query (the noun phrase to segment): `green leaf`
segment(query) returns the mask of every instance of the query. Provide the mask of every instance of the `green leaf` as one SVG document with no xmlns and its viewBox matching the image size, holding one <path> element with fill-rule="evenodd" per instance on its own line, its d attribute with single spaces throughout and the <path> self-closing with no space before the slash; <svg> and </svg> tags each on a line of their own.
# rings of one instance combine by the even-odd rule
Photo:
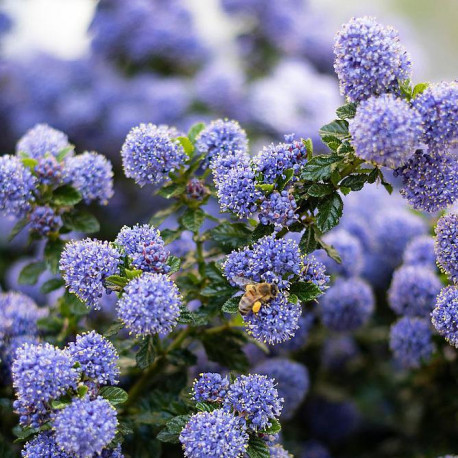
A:
<svg viewBox="0 0 458 458">
<path fill-rule="evenodd" d="M 317 243 L 313 226 L 308 226 L 305 230 L 300 240 L 299 244 L 299 248 L 302 254 L 309 254 L 316 250 L 317 246 Z"/>
<path fill-rule="evenodd" d="M 317 297 L 323 293 L 318 286 L 311 282 L 298 282 L 292 284 L 290 288 L 290 293 L 296 295 L 301 302 L 308 302 L 313 300 Z"/>
<path fill-rule="evenodd" d="M 342 160 L 342 158 L 336 155 L 325 155 L 323 156 L 316 156 L 313 158 L 303 167 L 301 175 L 303 179 L 311 181 L 317 181 L 327 179 L 331 176 L 332 170 L 332 165 Z"/>
<path fill-rule="evenodd" d="M 19 426 L 17 426 L 13 428 L 13 432 L 17 438 L 14 442 L 15 443 L 20 442 L 25 440 L 34 434 L 38 433 L 40 430 L 39 428 L 35 428 L 29 427 L 22 428 Z"/>
<path fill-rule="evenodd" d="M 351 189 L 353 191 L 358 191 L 362 189 L 364 185 L 367 181 L 369 175 L 365 174 L 355 174 L 347 177 L 340 182 L 340 186 L 347 187 Z"/>
<path fill-rule="evenodd" d="M 217 226 L 210 230 L 210 234 L 211 240 L 215 242 L 219 245 L 224 247 L 231 251 L 245 245 L 249 239 L 251 235 L 252 231 L 247 228 L 245 224 L 241 223 L 232 223 L 226 222 Z"/>
<path fill-rule="evenodd" d="M 378 168 L 374 168 L 370 173 L 368 176 L 367 181 L 370 184 L 376 183 L 375 182 L 377 178 L 379 173 L 379 169 Z"/>
<path fill-rule="evenodd" d="M 319 211 L 317 216 L 316 221 L 317 226 L 323 233 L 328 231 L 337 225 L 343 212 L 343 202 L 339 194 L 337 192 L 327 197 L 319 204 L 318 209 Z"/>
<path fill-rule="evenodd" d="M 341 263 L 342 261 L 337 251 L 334 247 L 330 245 L 325 243 L 324 241 L 320 240 L 319 243 L 321 247 L 322 248 L 326 251 L 327 255 L 337 262 L 337 263 Z"/>
<path fill-rule="evenodd" d="M 204 310 L 196 312 L 192 312 L 188 310 L 185 306 L 180 308 L 180 315 L 178 320 L 178 324 L 191 324 L 194 326 L 200 326 L 208 324 L 208 316 L 203 312 Z"/>
<path fill-rule="evenodd" d="M 349 136 L 348 126 L 348 122 L 344 120 L 334 120 L 334 121 L 321 127 L 319 131 L 320 138 L 327 137 L 334 137 L 339 140 L 343 140 Z"/>
<path fill-rule="evenodd" d="M 108 338 L 118 334 L 119 331 L 124 328 L 124 324 L 121 322 L 118 322 L 114 323 L 107 329 L 103 335 Z"/>
<path fill-rule="evenodd" d="M 192 232 L 197 233 L 203 223 L 205 218 L 205 214 L 203 210 L 199 208 L 197 209 L 192 209 L 188 208 L 182 216 L 181 221 L 184 227 Z"/>
<path fill-rule="evenodd" d="M 78 190 L 73 187 L 69 185 L 64 185 L 54 190 L 52 198 L 53 202 L 57 205 L 62 206 L 73 206 L 79 203 L 82 199 L 82 195 Z"/>
<path fill-rule="evenodd" d="M 270 235 L 274 232 L 274 225 L 265 225 L 261 223 L 259 223 L 254 230 L 251 235 L 250 239 L 250 243 L 253 243 L 265 236 Z"/>
<path fill-rule="evenodd" d="M 382 180 L 381 183 L 385 188 L 389 194 L 392 194 L 393 190 L 393 186 L 389 183 L 385 181 Z"/>
<path fill-rule="evenodd" d="M 254 185 L 256 188 L 261 190 L 265 193 L 268 194 L 272 192 L 274 190 L 275 186 L 274 184 L 258 183 Z"/>
<path fill-rule="evenodd" d="M 190 415 L 180 415 L 175 417 L 168 421 L 165 428 L 157 435 L 157 439 L 163 442 L 177 444 L 179 443 L 179 435 L 190 419 Z"/>
<path fill-rule="evenodd" d="M 8 237 L 9 242 L 13 240 L 27 225 L 29 221 L 27 217 L 25 217 L 16 222 Z"/>
<path fill-rule="evenodd" d="M 165 228 L 167 229 L 165 229 L 161 230 L 161 236 L 165 243 L 166 244 L 168 244 L 179 238 L 181 235 L 181 231 L 178 229 L 174 230 Z"/>
<path fill-rule="evenodd" d="M 21 271 L 19 275 L 18 282 L 19 284 L 28 285 L 35 285 L 37 282 L 39 277 L 46 269 L 46 263 L 43 261 L 37 261 L 39 262 L 34 262 L 26 265 Z"/>
<path fill-rule="evenodd" d="M 221 407 L 217 404 L 215 402 L 214 404 L 206 402 L 197 402 L 196 404 L 196 408 L 198 411 L 205 412 L 211 412 Z"/>
<path fill-rule="evenodd" d="M 279 176 L 276 180 L 277 188 L 279 192 L 283 191 L 285 187 L 291 180 L 294 174 L 294 173 L 293 169 L 288 169 L 283 172 L 283 176 Z"/>
<path fill-rule="evenodd" d="M 60 239 L 53 240 L 48 240 L 48 241 L 45 247 L 44 254 L 44 258 L 51 273 L 55 274 L 59 274 L 59 266 L 60 258 L 66 242 Z"/>
<path fill-rule="evenodd" d="M 201 122 L 194 124 L 189 130 L 187 135 L 190 141 L 194 144 L 197 138 L 200 133 L 205 127 L 205 123 Z"/>
<path fill-rule="evenodd" d="M 194 150 L 194 146 L 188 137 L 182 136 L 178 137 L 177 138 L 178 142 L 181 144 L 184 150 L 184 151 L 188 157 L 192 157 Z"/>
<path fill-rule="evenodd" d="M 35 159 L 27 157 L 25 157 L 21 159 L 22 164 L 26 167 L 32 170 L 38 165 L 38 161 Z"/>
<path fill-rule="evenodd" d="M 178 257 L 171 255 L 170 255 L 167 260 L 167 264 L 170 268 L 169 274 L 172 274 L 178 271 L 180 267 L 181 263 L 181 259 Z"/>
<path fill-rule="evenodd" d="M 241 296 L 237 296 L 229 299 L 224 303 L 222 307 L 222 311 L 228 313 L 232 314 L 237 313 L 239 309 L 239 305 L 241 298 Z"/>
<path fill-rule="evenodd" d="M 78 397 L 83 398 L 86 394 L 88 391 L 88 386 L 86 385 L 80 385 L 77 387 L 77 391 Z"/>
<path fill-rule="evenodd" d="M 140 345 L 138 352 L 136 354 L 136 362 L 138 367 L 143 370 L 149 367 L 154 361 L 156 356 L 156 352 L 154 346 L 153 339 L 149 336 L 143 340 L 143 341 Z"/>
<path fill-rule="evenodd" d="M 323 184 L 315 183 L 308 189 L 307 194 L 314 197 L 322 197 L 330 194 L 335 190 L 333 186 L 330 184 Z"/>
<path fill-rule="evenodd" d="M 100 389 L 99 394 L 107 400 L 113 405 L 121 404 L 127 401 L 128 397 L 128 393 L 120 387 L 110 386 L 105 386 Z"/>
<path fill-rule="evenodd" d="M 256 436 L 251 436 L 249 441 L 248 446 L 246 453 L 249 458 L 270 458 L 270 452 L 268 447 L 266 441 Z"/>
<path fill-rule="evenodd" d="M 268 420 L 271 424 L 269 427 L 262 431 L 263 434 L 272 435 L 278 434 L 281 430 L 282 429 L 281 426 L 280 422 L 276 419 L 274 418 L 272 418 Z"/>
<path fill-rule="evenodd" d="M 354 153 L 354 149 L 351 144 L 347 141 L 343 141 L 337 149 L 336 152 L 340 155 L 344 155 L 350 153 Z"/>
<path fill-rule="evenodd" d="M 296 295 L 292 294 L 291 293 L 288 297 L 288 302 L 295 304 L 297 304 L 299 300 L 299 299 Z"/>
<path fill-rule="evenodd" d="M 112 275 L 105 278 L 105 283 L 108 285 L 114 285 L 123 288 L 126 286 L 129 280 L 125 277 L 123 277 L 119 275 Z"/>
<path fill-rule="evenodd" d="M 353 102 L 344 105 L 338 108 L 337 107 L 336 113 L 338 117 L 342 120 L 349 119 L 353 118 L 356 114 L 357 105 Z"/>
<path fill-rule="evenodd" d="M 64 399 L 53 400 L 51 403 L 51 404 L 52 409 L 60 410 L 65 408 L 66 407 L 71 403 L 71 399 L 62 398 Z"/>
<path fill-rule="evenodd" d="M 96 217 L 86 211 L 79 210 L 68 213 L 64 213 L 62 217 L 64 224 L 68 229 L 89 234 L 97 232 L 101 229 Z"/>
<path fill-rule="evenodd" d="M 124 269 L 125 274 L 128 280 L 131 280 L 140 276 L 143 272 L 142 270 L 138 269 Z"/>
<path fill-rule="evenodd" d="M 427 83 L 418 83 L 413 89 L 412 95 L 412 99 L 424 92 L 429 86 L 431 84 Z"/>
<path fill-rule="evenodd" d="M 309 161 L 312 159 L 313 155 L 313 143 L 311 138 L 306 138 L 308 139 L 302 139 L 302 143 L 303 143 L 306 149 L 307 155 L 307 160 Z"/>
<path fill-rule="evenodd" d="M 411 82 L 408 78 L 407 80 L 401 81 L 399 81 L 399 85 L 401 93 L 405 98 L 410 101 L 412 97 L 412 94 L 413 90 L 411 84 Z"/>
<path fill-rule="evenodd" d="M 60 288 L 65 285 L 65 283 L 63 279 L 59 278 L 54 278 L 47 281 L 41 286 L 40 290 L 43 294 L 47 294 Z"/>
<path fill-rule="evenodd" d="M 159 190 L 157 194 L 167 199 L 169 199 L 176 196 L 181 195 L 185 192 L 186 188 L 186 185 L 182 184 L 172 183 L 170 183 Z"/>
<path fill-rule="evenodd" d="M 64 296 L 64 299 L 69 311 L 70 316 L 82 316 L 88 314 L 90 310 L 87 305 L 78 298 L 75 294 L 66 292 Z"/>
<path fill-rule="evenodd" d="M 335 152 L 338 150 L 342 143 L 337 137 L 327 135 L 322 137 L 322 141 L 333 151 Z"/>
<path fill-rule="evenodd" d="M 59 151 L 58 155 L 56 157 L 57 161 L 60 162 L 65 158 L 68 154 L 69 153 L 74 150 L 74 146 L 72 145 L 70 145 L 66 147 Z"/>
</svg>

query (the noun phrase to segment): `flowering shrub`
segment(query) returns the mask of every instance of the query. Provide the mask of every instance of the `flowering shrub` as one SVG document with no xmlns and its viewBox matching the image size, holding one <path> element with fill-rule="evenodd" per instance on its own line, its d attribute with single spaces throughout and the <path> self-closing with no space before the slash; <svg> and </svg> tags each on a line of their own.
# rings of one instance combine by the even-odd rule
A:
<svg viewBox="0 0 458 458">
<path fill-rule="evenodd" d="M 140 187 L 152 188 L 163 203 L 146 223 L 126 225 L 102 240 L 78 235 L 99 232 L 99 223 L 84 207 L 106 205 L 113 195 L 113 173 L 109 160 L 94 152 L 77 153 L 64 133 L 39 123 L 17 143 L 17 154 L 0 157 L 0 210 L 18 219 L 12 236 L 27 226 L 31 240 L 44 239 L 43 255 L 20 271 L 19 282 L 34 286 L 45 269 L 54 275 L 41 285 L 41 292 L 54 298 L 42 308 L 22 292 L 0 294 L 0 350 L 5 381 L 12 384 L 14 400 L 6 396 L 4 405 L 20 417 L 14 432 L 23 445 L 22 456 L 104 457 L 176 455 L 181 449 L 186 457 L 289 457 L 288 445 L 303 456 L 330 456 L 318 439 L 334 447 L 359 430 L 364 411 L 383 400 L 375 379 L 412 379 L 423 390 L 428 364 L 447 365 L 455 358 L 447 354 L 458 341 L 457 294 L 457 214 L 448 208 L 457 198 L 457 167 L 453 149 L 457 136 L 457 84 L 411 84 L 411 62 L 394 29 L 378 24 L 374 18 L 357 18 L 344 25 L 335 40 L 335 68 L 346 103 L 336 109 L 337 118 L 319 129 L 320 151 L 317 155 L 312 139 L 286 133 L 284 140 L 250 152 L 247 133 L 237 121 L 226 119 L 194 124 L 187 132 L 166 124 L 140 123 L 127 133 L 120 155 L 125 177 Z M 177 44 L 172 40 L 151 57 L 151 44 L 140 42 L 121 29 L 109 34 L 111 17 L 123 9 L 114 3 L 93 24 L 96 52 L 110 54 L 106 42 L 116 43 L 121 60 L 130 56 L 136 64 L 155 57 L 167 60 Z M 127 11 L 141 38 L 148 16 L 165 15 L 177 29 L 187 24 L 186 14 L 134 1 Z M 400 195 L 414 209 L 432 213 L 428 220 L 408 210 L 399 196 L 381 197 L 375 185 L 393 193 L 393 176 L 402 177 Z M 310 440 L 301 445 L 287 427 L 294 418 L 302 418 L 309 426 Z M 387 368 L 372 371 L 365 387 L 363 369 L 371 372 L 367 358 L 380 358 Z M 203 54 L 191 32 L 183 44 L 197 58 Z M 234 15 L 242 6 L 236 1 L 224 1 L 224 7 Z M 334 391 L 335 374 L 352 383 Z M 351 394 L 361 396 L 361 405 L 341 398 Z M 269 45 L 281 48 L 285 44 L 278 35 Z M 266 24 L 273 19 L 270 5 L 264 12 Z M 428 236 L 428 225 L 435 225 L 435 238 Z M 291 27 L 299 25 L 286 15 Z"/>
</svg>

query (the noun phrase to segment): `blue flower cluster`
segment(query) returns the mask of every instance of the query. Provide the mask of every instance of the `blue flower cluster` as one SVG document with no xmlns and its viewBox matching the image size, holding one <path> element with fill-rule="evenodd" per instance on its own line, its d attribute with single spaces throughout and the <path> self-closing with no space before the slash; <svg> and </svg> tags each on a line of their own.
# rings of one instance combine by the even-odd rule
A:
<svg viewBox="0 0 458 458">
<path fill-rule="evenodd" d="M 422 362 L 428 362 L 431 358 L 433 350 L 432 337 L 430 326 L 427 320 L 420 318 L 413 318 L 406 316 L 397 321 L 391 328 L 390 333 L 390 347 L 393 352 L 396 361 L 403 367 L 407 369 L 414 368 L 418 368 Z"/>
<path fill-rule="evenodd" d="M 441 217 L 438 221 L 435 230 L 436 237 L 435 240 L 435 250 L 437 262 L 442 271 L 455 283 L 458 283 L 458 214 L 454 213 L 450 213 Z"/>
<path fill-rule="evenodd" d="M 166 275 L 146 272 L 130 281 L 125 288 L 124 293 L 118 302 L 117 309 L 118 317 L 132 333 L 138 336 L 144 336 L 157 334 L 166 335 L 170 333 L 177 324 L 180 315 L 181 297 L 177 287 Z"/>
<path fill-rule="evenodd" d="M 436 258 L 434 250 L 434 238 L 428 235 L 424 235 L 413 238 L 407 245 L 403 254 L 403 264 L 408 265 L 420 265 L 434 269 L 436 261 Z"/>
<path fill-rule="evenodd" d="M 54 435 L 48 432 L 43 432 L 45 433 L 41 433 L 25 444 L 25 445 L 22 451 L 22 458 L 71 458 L 71 455 L 62 450 L 56 442 Z"/>
<path fill-rule="evenodd" d="M 200 402 L 200 401 L 207 402 L 222 402 L 227 393 L 229 386 L 229 381 L 227 377 L 223 377 L 218 373 L 202 373 L 199 378 L 194 381 L 193 388 L 193 397 L 195 401 Z"/>
<path fill-rule="evenodd" d="M 259 208 L 259 221 L 265 225 L 272 224 L 281 228 L 289 226 L 298 220 L 299 216 L 296 212 L 297 208 L 297 204 L 293 196 L 290 192 L 284 190 L 280 192 L 275 191 L 263 199 Z"/>
<path fill-rule="evenodd" d="M 372 17 L 353 18 L 343 26 L 336 36 L 334 49 L 335 59 L 334 67 L 339 80 L 341 93 L 351 101 L 358 102 L 366 99 L 373 95 L 380 95 L 388 92 L 399 93 L 399 81 L 410 80 L 411 68 L 410 59 L 406 51 L 399 41 L 398 32 L 390 26 L 385 27 L 380 24 Z"/>
<path fill-rule="evenodd" d="M 33 208 L 29 215 L 30 226 L 31 230 L 42 236 L 46 236 L 53 232 L 57 232 L 62 225 L 62 219 L 51 207 L 47 206 L 37 206 Z"/>
<path fill-rule="evenodd" d="M 451 286 L 442 289 L 436 300 L 435 307 L 431 314 L 432 322 L 437 332 L 441 335 L 453 346 L 458 348 L 458 288 Z"/>
<path fill-rule="evenodd" d="M 301 280 L 307 282 L 311 282 L 320 288 L 323 293 L 327 288 L 330 278 L 326 273 L 326 269 L 325 265 L 321 262 L 312 254 L 303 256 L 302 260 L 303 266 L 300 276 Z"/>
<path fill-rule="evenodd" d="M 389 306 L 399 315 L 405 315 L 411 317 L 424 317 L 428 316 L 434 306 L 435 299 L 441 288 L 441 282 L 430 267 L 426 267 L 419 265 L 412 265 L 410 266 L 402 266 L 395 271 L 388 294 Z"/>
<path fill-rule="evenodd" d="M 67 244 L 62 254 L 60 261 L 60 269 L 69 291 L 75 294 L 90 307 L 96 310 L 100 308 L 99 301 L 106 289 L 104 282 L 106 278 L 119 272 L 119 267 L 121 258 L 121 254 L 107 242 L 104 242 L 96 240 L 87 239 L 80 241 L 72 241 Z"/>
<path fill-rule="evenodd" d="M 128 178 L 133 178 L 139 186 L 161 183 L 168 178 L 168 174 L 178 169 L 184 164 L 186 156 L 180 143 L 174 139 L 180 135 L 176 130 L 167 126 L 157 126 L 153 124 L 140 124 L 139 126 L 132 128 L 126 138 L 121 151 L 122 160 L 125 174 Z"/>
<path fill-rule="evenodd" d="M 114 243 L 124 248 L 124 249 L 131 260 L 132 266 L 146 272 L 167 273 L 170 269 L 166 263 L 170 252 L 166 248 L 158 230 L 151 226 L 146 224 L 142 225 L 136 225 L 132 227 L 124 226 L 119 233 Z"/>
<path fill-rule="evenodd" d="M 358 106 L 356 114 L 350 125 L 349 129 L 352 136 L 352 143 L 358 156 L 367 161 L 392 168 L 397 168 L 404 165 L 414 152 L 422 133 L 421 118 L 417 111 L 411 108 L 404 100 L 395 98 L 391 93 L 377 97 L 371 97 L 363 102 Z"/>
</svg>

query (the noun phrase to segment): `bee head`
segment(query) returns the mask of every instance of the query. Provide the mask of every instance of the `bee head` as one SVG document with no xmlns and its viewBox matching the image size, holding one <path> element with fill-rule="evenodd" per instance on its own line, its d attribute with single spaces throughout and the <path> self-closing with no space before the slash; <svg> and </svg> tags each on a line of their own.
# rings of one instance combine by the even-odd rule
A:
<svg viewBox="0 0 458 458">
<path fill-rule="evenodd" d="M 279 291 L 278 286 L 276 284 L 272 284 L 271 287 L 271 293 L 273 297 L 276 297 L 278 295 Z"/>
</svg>

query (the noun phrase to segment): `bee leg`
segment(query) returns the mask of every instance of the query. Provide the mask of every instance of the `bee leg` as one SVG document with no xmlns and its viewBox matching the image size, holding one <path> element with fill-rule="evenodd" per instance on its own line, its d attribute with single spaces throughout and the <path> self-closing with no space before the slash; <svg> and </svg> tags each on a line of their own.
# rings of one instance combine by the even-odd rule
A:
<svg viewBox="0 0 458 458">
<path fill-rule="evenodd" d="M 253 304 L 252 311 L 257 314 L 259 311 L 261 307 L 261 303 L 262 302 L 258 301 Z"/>
</svg>

